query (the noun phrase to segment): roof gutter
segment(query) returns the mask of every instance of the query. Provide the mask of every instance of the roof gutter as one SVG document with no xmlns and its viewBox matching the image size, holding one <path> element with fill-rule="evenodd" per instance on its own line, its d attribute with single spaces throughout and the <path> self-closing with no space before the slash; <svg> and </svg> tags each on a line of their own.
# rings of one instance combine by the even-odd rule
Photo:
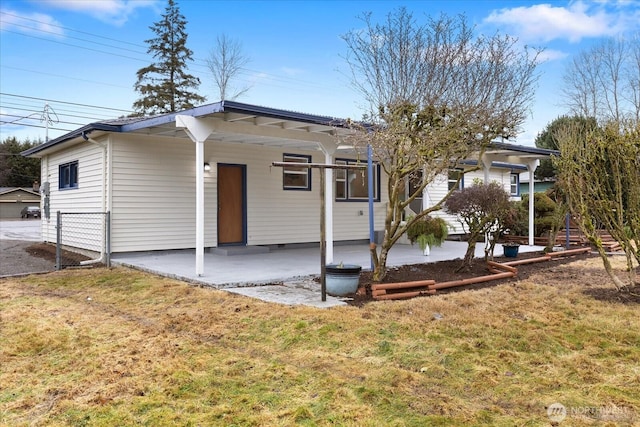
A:
<svg viewBox="0 0 640 427">
<path fill-rule="evenodd" d="M 101 123 L 91 123 L 67 134 L 21 152 L 21 155 L 25 157 L 39 157 L 44 155 L 43 151 L 55 146 L 75 139 L 81 137 L 84 139 L 84 136 L 94 131 L 117 132 L 121 132 L 122 125 L 112 125 Z M 36 156 L 36 154 L 40 154 L 40 156 Z"/>
</svg>

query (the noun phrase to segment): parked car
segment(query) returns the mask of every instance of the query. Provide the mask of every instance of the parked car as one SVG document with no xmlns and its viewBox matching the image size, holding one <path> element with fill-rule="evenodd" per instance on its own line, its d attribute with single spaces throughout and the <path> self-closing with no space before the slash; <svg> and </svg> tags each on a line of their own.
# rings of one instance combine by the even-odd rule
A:
<svg viewBox="0 0 640 427">
<path fill-rule="evenodd" d="M 41 211 L 39 207 L 34 206 L 30 206 L 22 209 L 21 214 L 21 218 L 40 218 L 41 215 Z"/>
</svg>

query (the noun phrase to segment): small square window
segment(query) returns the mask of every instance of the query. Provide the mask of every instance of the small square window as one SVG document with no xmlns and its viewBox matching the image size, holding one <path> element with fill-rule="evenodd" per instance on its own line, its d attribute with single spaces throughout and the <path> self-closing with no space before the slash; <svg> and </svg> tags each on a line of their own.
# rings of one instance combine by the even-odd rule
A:
<svg viewBox="0 0 640 427">
<path fill-rule="evenodd" d="M 59 166 L 59 189 L 73 189 L 78 188 L 78 161 L 67 163 Z"/>
<path fill-rule="evenodd" d="M 448 189 L 449 191 L 453 189 L 457 186 L 457 190 L 462 190 L 464 187 L 464 175 L 462 170 L 458 169 L 450 169 L 448 173 Z"/>
<path fill-rule="evenodd" d="M 510 195 L 516 197 L 520 195 L 519 186 L 519 174 L 517 173 L 511 173 L 510 178 Z"/>
<path fill-rule="evenodd" d="M 300 166 L 292 165 L 283 167 L 283 190 L 302 190 L 311 191 L 311 168 L 304 166 Z M 289 163 L 311 163 L 311 156 L 284 154 L 283 157 L 283 161 Z"/>
</svg>

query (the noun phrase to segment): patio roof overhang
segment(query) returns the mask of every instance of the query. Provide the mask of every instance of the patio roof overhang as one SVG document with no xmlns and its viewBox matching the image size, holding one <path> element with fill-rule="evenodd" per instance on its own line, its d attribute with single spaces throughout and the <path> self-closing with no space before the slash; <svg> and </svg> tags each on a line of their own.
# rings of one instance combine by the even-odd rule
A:
<svg viewBox="0 0 640 427">
<path fill-rule="evenodd" d="M 230 101 L 222 101 L 217 103 L 210 104 L 179 112 L 150 117 L 131 117 L 92 123 L 60 137 L 23 152 L 23 156 L 40 157 L 86 140 L 89 134 L 94 138 L 106 133 L 123 133 L 172 138 L 189 139 L 189 135 L 183 129 L 176 127 L 176 116 L 190 116 L 208 124 L 214 131 L 205 139 L 231 143 L 237 143 L 281 147 L 291 150 L 318 150 L 318 143 L 328 145 L 337 145 L 341 137 L 355 132 L 347 126 L 347 120 L 324 116 L 307 114 L 246 104 Z"/>
</svg>

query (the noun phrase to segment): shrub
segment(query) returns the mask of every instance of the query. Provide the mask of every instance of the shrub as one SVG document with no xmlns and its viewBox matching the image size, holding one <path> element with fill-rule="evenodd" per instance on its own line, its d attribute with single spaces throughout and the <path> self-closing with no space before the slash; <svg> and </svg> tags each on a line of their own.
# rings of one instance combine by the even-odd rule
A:
<svg viewBox="0 0 640 427">
<path fill-rule="evenodd" d="M 424 216 L 411 224 L 407 230 L 407 236 L 412 244 L 418 243 L 420 249 L 424 251 L 427 245 L 431 247 L 436 246 L 441 246 L 448 236 L 448 232 L 449 226 L 444 219 L 437 217 Z"/>
</svg>

